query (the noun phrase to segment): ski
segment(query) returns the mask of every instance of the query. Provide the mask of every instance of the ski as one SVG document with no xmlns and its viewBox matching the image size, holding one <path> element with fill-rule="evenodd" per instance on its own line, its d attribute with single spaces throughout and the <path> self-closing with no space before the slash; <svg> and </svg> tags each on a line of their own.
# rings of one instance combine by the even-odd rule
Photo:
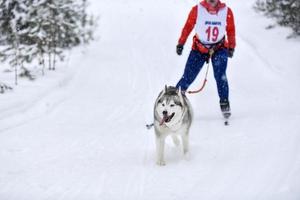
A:
<svg viewBox="0 0 300 200">
<path fill-rule="evenodd" d="M 229 120 L 227 119 L 225 119 L 224 124 L 225 126 L 229 126 Z"/>
<path fill-rule="evenodd" d="M 220 106 L 221 110 L 224 120 L 224 125 L 227 126 L 229 125 L 229 119 L 231 115 L 230 106 L 229 101 L 227 100 L 222 100 L 224 101 L 220 101 Z"/>
</svg>

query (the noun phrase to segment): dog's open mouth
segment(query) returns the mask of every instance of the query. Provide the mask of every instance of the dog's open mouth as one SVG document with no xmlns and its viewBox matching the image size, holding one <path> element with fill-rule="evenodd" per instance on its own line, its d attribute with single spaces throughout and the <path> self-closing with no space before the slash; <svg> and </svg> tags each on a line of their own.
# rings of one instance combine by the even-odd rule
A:
<svg viewBox="0 0 300 200">
<path fill-rule="evenodd" d="M 164 114 L 162 119 L 160 125 L 164 125 L 162 124 L 167 123 L 171 121 L 175 114 L 175 113 L 170 114 L 172 115 Z"/>
</svg>

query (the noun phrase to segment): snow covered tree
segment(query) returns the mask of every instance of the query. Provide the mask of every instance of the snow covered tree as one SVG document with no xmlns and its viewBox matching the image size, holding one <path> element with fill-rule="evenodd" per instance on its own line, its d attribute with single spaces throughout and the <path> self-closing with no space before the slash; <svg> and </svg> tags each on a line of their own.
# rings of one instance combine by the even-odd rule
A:
<svg viewBox="0 0 300 200">
<path fill-rule="evenodd" d="M 64 50 L 72 49 L 72 48 L 81 44 L 86 43 L 93 39 L 92 34 L 93 36 L 94 19 L 87 16 L 85 8 L 86 0 L 35 0 L 34 8 L 30 14 L 30 18 L 35 20 L 38 27 L 37 30 L 40 31 L 34 34 L 39 36 L 38 38 L 39 42 L 37 43 L 39 47 L 39 51 L 42 56 L 46 53 L 48 54 L 49 68 L 54 70 L 57 59 L 63 60 L 64 56 Z M 87 25 L 89 22 L 89 26 Z"/>
<path fill-rule="evenodd" d="M 24 63 L 30 63 L 35 60 L 45 68 L 46 64 L 46 57 L 48 57 L 48 66 L 50 70 L 54 70 L 57 60 L 63 60 L 65 50 L 69 50 L 76 46 L 88 42 L 93 39 L 93 33 L 95 25 L 95 20 L 86 13 L 87 0 L 0 0 L 0 61 L 8 61 L 13 68 L 14 66 L 17 75 L 18 68 L 24 68 Z"/>
<path fill-rule="evenodd" d="M 2 0 L 0 6 L 1 11 L 0 14 L 0 42 L 5 45 L 1 48 L 0 57 L 2 61 L 9 60 L 9 64 L 15 69 L 15 84 L 17 84 L 18 67 L 23 67 L 23 62 L 31 62 L 32 58 L 31 52 L 31 46 L 26 44 L 28 32 L 26 21 L 26 17 L 28 12 L 27 6 L 29 2 L 26 0 L 22 1 L 12 0 Z"/>
<path fill-rule="evenodd" d="M 294 35 L 300 35 L 300 1 L 298 0 L 257 0 L 255 7 L 255 9 L 264 13 L 269 17 L 273 17 L 277 19 L 278 24 L 283 25 L 281 26 L 291 27 L 294 33 Z"/>
<path fill-rule="evenodd" d="M 0 94 L 2 94 L 9 90 L 12 90 L 13 88 L 4 83 L 0 82 Z"/>
</svg>

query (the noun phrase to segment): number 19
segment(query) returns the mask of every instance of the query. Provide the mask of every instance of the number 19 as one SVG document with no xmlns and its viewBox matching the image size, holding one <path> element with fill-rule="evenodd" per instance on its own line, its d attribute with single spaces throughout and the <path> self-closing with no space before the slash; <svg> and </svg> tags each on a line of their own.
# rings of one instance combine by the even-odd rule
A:
<svg viewBox="0 0 300 200">
<path fill-rule="evenodd" d="M 219 31 L 218 27 L 213 27 L 213 30 L 211 26 L 209 26 L 206 31 L 207 35 L 207 41 L 211 41 L 211 38 L 213 42 L 216 42 L 218 38 L 219 32 Z M 211 37 L 212 34 L 212 39 Z"/>
</svg>

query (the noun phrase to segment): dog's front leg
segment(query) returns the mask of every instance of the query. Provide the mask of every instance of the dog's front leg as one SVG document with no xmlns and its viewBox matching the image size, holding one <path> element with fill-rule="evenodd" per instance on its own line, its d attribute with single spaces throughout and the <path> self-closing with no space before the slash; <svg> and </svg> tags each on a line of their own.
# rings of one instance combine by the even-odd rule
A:
<svg viewBox="0 0 300 200">
<path fill-rule="evenodd" d="M 157 159 L 157 164 L 161 166 L 165 165 L 164 156 L 164 151 L 165 139 L 166 138 L 157 136 L 156 139 L 156 143 Z"/>
<path fill-rule="evenodd" d="M 188 134 L 184 133 L 186 134 L 182 135 L 182 139 L 183 149 L 184 154 L 187 154 L 189 150 L 189 138 Z"/>
</svg>

